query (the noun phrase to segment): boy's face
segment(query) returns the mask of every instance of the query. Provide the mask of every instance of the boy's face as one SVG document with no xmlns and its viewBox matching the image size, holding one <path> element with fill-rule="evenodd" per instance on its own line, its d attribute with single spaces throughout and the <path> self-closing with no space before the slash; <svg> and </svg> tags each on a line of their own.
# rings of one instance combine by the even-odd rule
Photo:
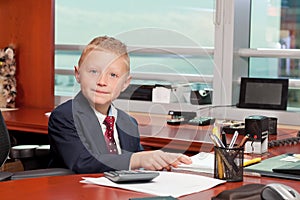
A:
<svg viewBox="0 0 300 200">
<path fill-rule="evenodd" d="M 109 52 L 105 52 L 97 50 L 93 50 L 86 56 L 80 67 L 75 67 L 75 76 L 77 81 L 81 86 L 81 90 L 83 94 L 88 100 L 89 102 L 93 104 L 97 110 L 103 114 L 107 114 L 108 109 L 112 101 L 118 97 L 121 91 L 124 91 L 128 86 L 130 82 L 131 77 L 129 75 L 129 67 L 125 59 L 122 55 L 121 57 Z"/>
</svg>

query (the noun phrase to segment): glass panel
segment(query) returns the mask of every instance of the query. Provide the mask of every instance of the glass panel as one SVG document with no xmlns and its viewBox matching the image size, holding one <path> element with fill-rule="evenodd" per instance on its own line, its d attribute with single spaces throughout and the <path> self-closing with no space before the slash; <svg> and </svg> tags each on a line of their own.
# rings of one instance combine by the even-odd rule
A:
<svg viewBox="0 0 300 200">
<path fill-rule="evenodd" d="M 157 72 L 165 74 L 176 74 L 181 75 L 188 74 L 211 75 L 213 72 L 213 59 L 210 57 L 198 57 L 194 56 L 194 57 L 171 56 L 139 56 L 131 55 L 131 68 L 133 72 L 142 72 L 146 73 Z"/>
<path fill-rule="evenodd" d="M 288 107 L 292 107 L 299 108 L 300 106 L 300 89 L 294 88 L 289 88 L 288 95 Z"/>
<path fill-rule="evenodd" d="M 74 75 L 55 75 L 55 95 L 58 96 L 71 96 L 71 97 L 75 95 L 79 90 L 79 85 L 76 81 Z"/>
<path fill-rule="evenodd" d="M 300 46 L 300 28 L 300 19 L 299 15 L 300 11 L 300 0 L 252 0 L 251 25 L 251 29 L 250 48 L 262 48 L 285 49 L 298 49 Z M 283 77 L 298 78 L 300 77 L 299 70 L 300 67 L 298 59 L 294 59 L 286 58 L 282 59 L 274 58 L 251 58 L 250 65 L 250 76 L 273 77 Z"/>
<path fill-rule="evenodd" d="M 213 66 L 213 59 L 210 57 L 198 57 L 194 56 L 186 57 L 154 55 L 152 56 L 130 55 L 131 61 L 131 71 L 133 72 L 149 74 L 150 77 L 152 73 L 160 73 L 166 75 L 170 74 L 180 76 L 174 81 L 170 81 L 155 80 L 156 77 L 152 77 L 153 80 L 132 80 L 131 83 L 138 85 L 151 85 L 153 86 L 157 84 L 162 85 L 170 85 L 183 83 L 187 83 L 191 82 L 183 75 L 199 75 L 199 82 L 203 80 L 203 76 L 210 75 L 212 74 Z M 56 69 L 70 70 L 69 74 L 73 74 L 74 67 L 77 63 L 80 55 L 79 51 L 70 52 L 66 51 L 56 51 L 56 56 L 55 63 Z M 55 95 L 64 96 L 74 95 L 74 88 L 78 87 L 74 78 L 74 75 L 62 75 L 56 74 L 55 79 Z M 212 88 L 211 83 L 195 83 L 190 85 L 192 90 L 197 90 L 205 88 Z M 74 64 L 71 67 L 71 63 L 76 63 Z"/>
<path fill-rule="evenodd" d="M 128 37 L 129 35 L 134 38 L 135 43 L 142 45 L 150 44 L 151 45 L 173 45 L 177 46 L 188 45 L 191 40 L 202 46 L 214 46 L 214 28 L 213 24 L 214 8 L 214 0 L 204 0 L 206 1 L 192 0 L 187 1 L 179 0 L 161 0 L 157 1 L 143 0 L 115 0 L 105 1 L 91 0 L 87 2 L 78 0 L 60 0 L 55 2 L 55 44 L 86 44 L 94 37 L 100 35 L 106 35 L 117 36 L 122 35 Z M 144 35 L 149 31 L 154 35 L 148 34 Z M 157 30 L 155 32 L 151 32 L 151 29 Z M 180 40 L 176 40 L 180 37 Z"/>
<path fill-rule="evenodd" d="M 250 48 L 280 48 L 280 38 L 281 6 L 281 0 L 251 0 L 251 23 L 250 44 Z"/>
<path fill-rule="evenodd" d="M 280 77 L 299 78 L 300 76 L 300 64 L 299 59 L 283 58 L 251 58 L 250 61 L 250 73 L 251 77 L 266 77 L 275 78 Z"/>
<path fill-rule="evenodd" d="M 173 55 L 175 56 L 154 54 L 152 55 L 143 55 L 130 53 L 131 67 L 131 72 L 156 73 L 181 74 L 194 74 L 211 75 L 213 72 L 213 58 L 210 56 L 191 56 Z M 79 51 L 66 51 L 56 50 L 55 53 L 55 65 L 56 69 L 60 69 L 73 70 L 79 59 L 81 52 Z"/>
<path fill-rule="evenodd" d="M 251 25 L 251 29 L 250 48 L 262 48 L 285 49 L 299 49 L 300 45 L 300 5 L 300 0 L 252 0 Z M 285 58 L 250 58 L 249 69 L 249 76 L 254 77 L 269 77 L 273 78 L 280 77 L 286 77 L 292 79 L 299 79 L 300 75 L 300 64 L 299 59 Z M 300 88 L 290 87 L 289 92 L 288 107 L 300 107 Z"/>
<path fill-rule="evenodd" d="M 85 45 L 93 38 L 100 35 L 109 35 L 118 38 L 130 47 L 135 47 L 143 49 L 151 47 L 155 48 L 153 53 L 140 53 L 135 51 L 130 53 L 131 61 L 131 71 L 141 73 L 154 73 L 182 75 L 213 75 L 213 59 L 210 54 L 200 56 L 190 51 L 195 48 L 214 47 L 214 26 L 213 22 L 214 16 L 215 0 L 208 0 L 204 1 L 194 0 L 187 1 L 179 0 L 164 0 L 160 1 L 134 0 L 127 0 L 121 1 L 117 0 L 105 1 L 92 0 L 87 3 L 83 1 L 69 0 L 60 0 L 55 2 L 55 44 Z M 55 53 L 55 69 L 62 69 L 73 70 L 74 65 L 76 65 L 80 55 L 81 51 L 65 51 L 57 50 Z M 65 91 L 73 90 L 68 81 L 72 78 L 66 78 L 66 76 L 56 75 L 55 95 L 61 94 Z M 163 52 L 165 47 L 170 47 L 179 50 L 186 47 L 184 55 L 172 52 Z M 66 85 L 69 85 L 69 89 L 65 89 Z M 63 83 L 67 80 L 67 84 Z M 155 83 L 162 83 L 158 81 Z"/>
</svg>

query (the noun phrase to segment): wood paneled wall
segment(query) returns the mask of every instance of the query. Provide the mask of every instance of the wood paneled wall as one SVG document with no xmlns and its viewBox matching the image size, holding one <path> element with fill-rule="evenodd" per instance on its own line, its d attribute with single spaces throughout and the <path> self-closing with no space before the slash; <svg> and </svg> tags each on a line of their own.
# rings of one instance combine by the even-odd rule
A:
<svg viewBox="0 0 300 200">
<path fill-rule="evenodd" d="M 16 47 L 17 75 L 17 94 L 16 107 L 23 108 L 21 107 L 43 108 L 52 109 L 54 106 L 54 0 L 0 0 L 0 49 L 12 43 Z"/>
</svg>

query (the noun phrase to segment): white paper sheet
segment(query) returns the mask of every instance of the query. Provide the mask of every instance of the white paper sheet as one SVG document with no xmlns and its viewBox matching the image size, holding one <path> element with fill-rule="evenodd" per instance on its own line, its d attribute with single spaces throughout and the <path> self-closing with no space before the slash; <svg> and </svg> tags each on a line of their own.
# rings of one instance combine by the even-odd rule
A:
<svg viewBox="0 0 300 200">
<path fill-rule="evenodd" d="M 201 152 L 191 157 L 190 157 L 192 161 L 192 164 L 188 165 L 184 164 L 180 164 L 177 169 L 180 170 L 185 170 L 199 172 L 209 173 L 213 174 L 214 172 L 214 154 L 212 153 Z M 176 170 L 176 168 L 173 169 Z"/>
<path fill-rule="evenodd" d="M 214 153 L 201 152 L 189 158 L 193 159 L 192 160 L 192 164 L 188 165 L 184 164 L 181 164 L 177 167 L 179 168 L 174 168 L 174 171 L 179 170 L 183 170 L 197 172 L 201 172 L 213 174 L 214 172 Z M 249 160 L 250 159 L 244 158 L 244 162 Z"/>
<path fill-rule="evenodd" d="M 118 184 L 113 182 L 104 177 L 95 178 L 81 177 L 85 180 L 79 181 L 82 183 L 95 184 L 99 185 L 119 188 L 141 192 L 159 196 L 172 196 L 176 198 L 181 196 L 198 192 L 209 189 L 217 185 L 224 183 L 225 181 L 208 177 L 198 175 L 181 173 L 175 172 L 169 172 L 161 171 L 159 176 L 154 179 L 150 182 L 146 183 L 137 183 L 129 184 L 131 183 L 125 184 L 124 183 Z"/>
</svg>

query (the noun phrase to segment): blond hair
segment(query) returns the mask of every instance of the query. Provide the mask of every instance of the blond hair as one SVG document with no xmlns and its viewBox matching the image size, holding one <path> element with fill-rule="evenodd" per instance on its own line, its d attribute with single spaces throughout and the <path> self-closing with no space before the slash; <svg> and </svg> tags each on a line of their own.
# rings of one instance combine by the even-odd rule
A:
<svg viewBox="0 0 300 200">
<path fill-rule="evenodd" d="M 125 44 L 118 40 L 112 37 L 105 36 L 101 36 L 93 39 L 83 50 L 78 62 L 78 66 L 80 67 L 86 57 L 91 51 L 96 50 L 113 53 L 114 54 L 120 57 L 124 57 L 127 63 L 129 69 L 130 61 L 129 56 L 127 51 L 127 47 Z"/>
</svg>

